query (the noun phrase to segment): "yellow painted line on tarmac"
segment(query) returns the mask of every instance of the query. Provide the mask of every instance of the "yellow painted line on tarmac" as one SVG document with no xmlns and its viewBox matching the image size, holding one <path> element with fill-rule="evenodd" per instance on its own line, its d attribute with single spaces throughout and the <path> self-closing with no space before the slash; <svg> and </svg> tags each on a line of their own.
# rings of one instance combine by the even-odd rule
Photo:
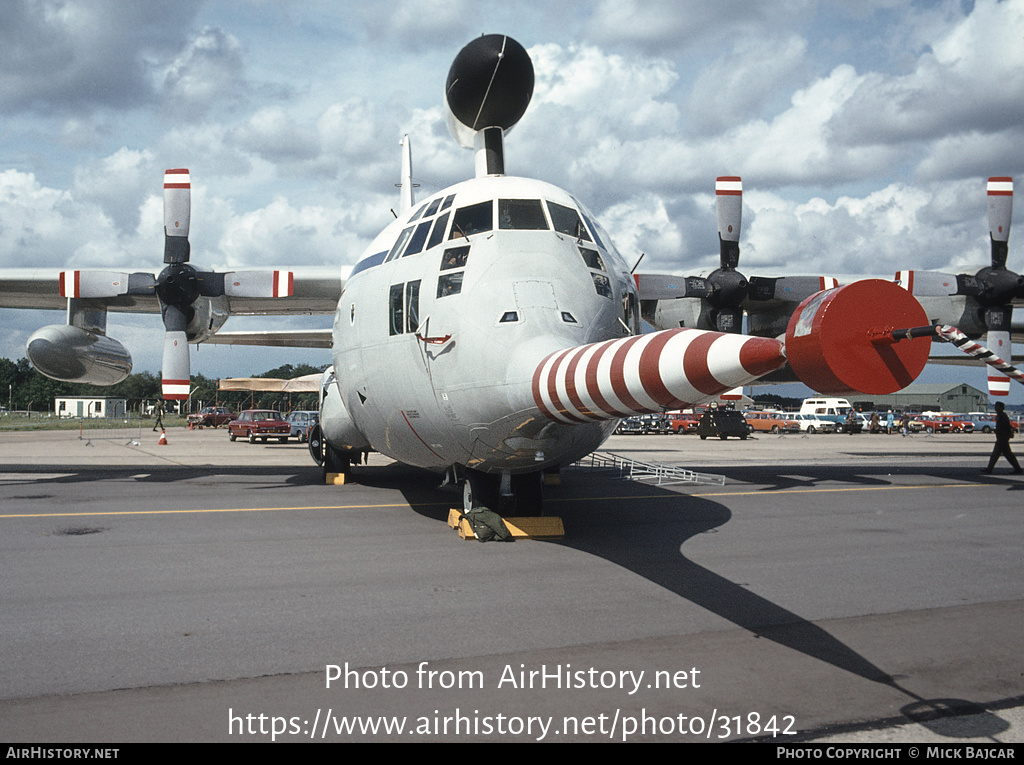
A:
<svg viewBox="0 0 1024 765">
<path fill-rule="evenodd" d="M 293 511 L 368 509 L 419 507 L 438 505 L 449 505 L 451 502 L 436 502 L 434 503 L 417 503 L 413 504 L 403 503 L 372 504 L 364 505 L 344 505 L 248 508 L 222 508 L 167 510 L 102 511 L 53 513 L 13 514 L 0 514 L 0 519 L 35 518 L 114 516 L 153 515 L 262 512 Z"/>
<path fill-rule="evenodd" d="M 1000 484 L 950 484 L 895 486 L 816 488 L 801 488 L 776 490 L 766 489 L 757 490 L 684 494 L 668 491 L 660 494 L 595 497 L 580 497 L 552 498 L 544 501 L 552 503 L 655 499 L 676 499 L 690 497 L 710 498 L 729 496 L 761 496 L 787 494 L 841 493 L 938 489 L 978 488 Z M 118 516 L 264 512 L 295 511 L 378 509 L 391 508 L 443 506 L 451 505 L 450 500 L 425 503 L 396 503 L 353 505 L 302 506 L 291 507 L 221 508 L 166 510 L 102 511 L 54 513 L 0 514 L 0 519 Z"/>
<path fill-rule="evenodd" d="M 682 497 L 705 497 L 710 498 L 728 496 L 760 496 L 805 493 L 835 493 L 877 491 L 895 491 L 929 489 L 974 488 L 1000 485 L 998 484 L 958 484 L 936 485 L 926 485 L 824 488 L 766 489 L 742 491 L 690 493 L 692 494 L 673 493 L 648 495 L 632 495 L 601 497 L 580 497 L 544 499 L 548 502 L 598 501 L 677 498 Z"/>
</svg>

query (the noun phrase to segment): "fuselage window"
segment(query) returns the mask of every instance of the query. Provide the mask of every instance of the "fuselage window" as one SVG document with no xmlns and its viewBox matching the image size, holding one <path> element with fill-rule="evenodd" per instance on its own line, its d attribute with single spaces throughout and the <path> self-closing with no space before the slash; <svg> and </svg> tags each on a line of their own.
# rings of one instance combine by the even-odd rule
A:
<svg viewBox="0 0 1024 765">
<path fill-rule="evenodd" d="M 604 244 L 598 232 L 598 227 L 586 214 L 582 214 L 585 221 L 592 233 L 593 231 L 594 240 L 598 246 L 604 249 L 607 249 Z"/>
<path fill-rule="evenodd" d="M 430 217 L 434 215 L 440 205 L 442 198 L 438 197 L 431 202 L 424 213 L 424 217 Z"/>
<path fill-rule="evenodd" d="M 545 230 L 549 228 L 540 200 L 510 199 L 498 199 L 498 207 L 499 229 Z"/>
<path fill-rule="evenodd" d="M 437 298 L 440 298 L 460 293 L 462 285 L 464 271 L 440 276 L 438 282 Z"/>
<path fill-rule="evenodd" d="M 453 194 L 446 197 L 440 208 L 440 212 L 446 210 L 452 205 L 455 195 Z"/>
<path fill-rule="evenodd" d="M 421 205 L 410 217 L 407 222 L 413 222 L 418 219 L 425 209 L 425 205 Z"/>
<path fill-rule="evenodd" d="M 579 246 L 579 250 L 587 266 L 594 269 L 605 271 L 606 269 L 602 259 L 597 251 Z"/>
<path fill-rule="evenodd" d="M 390 318 L 389 335 L 397 335 L 403 333 L 403 284 L 397 284 L 390 287 L 389 297 L 390 311 Z"/>
<path fill-rule="evenodd" d="M 601 275 L 603 274 L 591 273 L 596 291 L 600 295 L 609 298 L 613 298 L 610 282 L 607 276 Z"/>
<path fill-rule="evenodd" d="M 417 226 L 415 232 L 410 239 L 408 246 L 405 250 L 403 257 L 415 254 L 421 252 L 425 243 L 430 230 L 431 222 L 429 220 L 421 223 Z"/>
<path fill-rule="evenodd" d="M 393 246 L 386 257 L 385 262 L 389 262 L 398 256 L 398 255 L 404 248 L 415 228 L 411 226 L 403 230 L 398 239 Z"/>
<path fill-rule="evenodd" d="M 499 321 L 499 323 L 503 323 L 516 322 L 519 320 L 518 313 L 515 311 L 505 311 Z"/>
<path fill-rule="evenodd" d="M 419 305 L 419 299 L 420 279 L 406 284 L 405 294 L 406 298 L 406 331 L 410 333 L 415 333 L 419 327 L 419 317 L 418 313 Z"/>
<path fill-rule="evenodd" d="M 428 250 L 439 244 L 443 239 L 449 216 L 449 213 L 445 213 L 436 219 L 433 230 L 431 234 L 427 246 Z"/>
<path fill-rule="evenodd" d="M 575 209 L 548 201 L 548 207 L 555 230 L 581 240 L 591 241 L 591 237 L 587 231 L 579 215 Z"/>
<path fill-rule="evenodd" d="M 627 292 L 623 300 L 623 318 L 624 322 L 630 329 L 633 334 L 639 334 L 640 323 L 639 320 L 639 306 L 636 294 L 632 292 Z"/>
<path fill-rule="evenodd" d="M 493 226 L 493 201 L 489 200 L 484 202 L 460 208 L 456 212 L 453 219 L 452 230 L 449 238 L 452 239 L 463 236 L 467 237 L 475 234 L 492 230 Z"/>
<path fill-rule="evenodd" d="M 441 264 L 440 270 L 447 270 L 464 267 L 468 259 L 468 255 L 470 250 L 469 246 L 449 248 L 445 249 Z"/>
</svg>

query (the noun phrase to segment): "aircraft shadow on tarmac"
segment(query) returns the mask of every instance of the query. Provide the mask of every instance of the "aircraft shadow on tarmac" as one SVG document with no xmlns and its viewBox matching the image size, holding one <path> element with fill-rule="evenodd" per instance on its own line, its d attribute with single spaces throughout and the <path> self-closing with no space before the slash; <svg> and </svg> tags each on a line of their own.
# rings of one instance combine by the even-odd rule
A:
<svg viewBox="0 0 1024 765">
<path fill-rule="evenodd" d="M 687 540 L 699 534 L 715 533 L 732 518 L 730 510 L 706 496 L 697 498 L 654 486 L 615 479 L 605 474 L 570 470 L 563 473 L 563 487 L 545 503 L 548 513 L 562 517 L 567 530 L 566 538 L 553 543 L 594 555 L 627 569 L 756 635 L 865 679 L 891 687 L 907 696 L 910 702 L 901 709 L 905 717 L 892 722 L 914 721 L 927 726 L 937 735 L 962 736 L 962 731 L 943 722 L 963 714 L 983 714 L 979 735 L 994 735 L 1008 728 L 1008 723 L 973 702 L 956 698 L 926 699 L 899 685 L 892 676 L 823 629 L 795 613 L 688 559 L 682 549 Z M 454 493 L 446 503 L 443 492 L 410 487 L 401 489 L 416 513 L 439 520 L 447 518 L 447 507 L 457 505 Z M 359 483 L 389 485 L 398 475 L 385 469 L 375 475 L 360 474 Z M 851 470 L 841 470 L 842 480 L 877 485 L 885 483 L 884 477 L 854 476 Z M 820 468 L 821 476 L 811 481 L 837 480 L 836 470 Z M 783 479 L 779 485 L 803 485 L 799 480 L 790 483 Z"/>
</svg>

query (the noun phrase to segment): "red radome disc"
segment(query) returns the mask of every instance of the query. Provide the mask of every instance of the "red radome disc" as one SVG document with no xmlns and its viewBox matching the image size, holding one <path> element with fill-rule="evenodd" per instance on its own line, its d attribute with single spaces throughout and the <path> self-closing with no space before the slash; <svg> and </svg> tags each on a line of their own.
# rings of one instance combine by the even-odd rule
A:
<svg viewBox="0 0 1024 765">
<path fill-rule="evenodd" d="M 876 344 L 871 341 L 874 332 L 925 326 L 930 323 L 920 303 L 906 290 L 892 282 L 881 280 L 864 280 L 813 295 L 802 303 L 791 317 L 786 334 L 786 352 L 790 365 L 802 382 L 820 393 L 837 394 L 856 392 L 880 395 L 892 393 L 912 383 L 927 363 L 932 338 L 924 337 L 891 344 Z"/>
</svg>

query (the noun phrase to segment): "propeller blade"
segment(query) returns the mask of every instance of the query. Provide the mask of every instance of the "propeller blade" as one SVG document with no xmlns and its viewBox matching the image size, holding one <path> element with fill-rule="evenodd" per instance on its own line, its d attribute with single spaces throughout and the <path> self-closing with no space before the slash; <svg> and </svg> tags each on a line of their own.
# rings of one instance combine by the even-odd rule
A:
<svg viewBox="0 0 1024 765">
<path fill-rule="evenodd" d="M 127 294 L 136 295 L 153 295 L 156 281 L 152 274 L 144 273 L 129 274 L 120 272 L 72 270 L 60 272 L 59 287 L 61 296 L 71 298 L 109 298 Z"/>
<path fill-rule="evenodd" d="M 294 275 L 292 271 L 268 270 L 254 270 L 229 272 L 223 274 L 224 280 L 224 294 L 230 297 L 275 297 L 287 297 L 292 295 L 294 291 Z"/>
<path fill-rule="evenodd" d="M 687 277 L 668 275 L 646 274 L 635 274 L 634 278 L 636 283 L 640 300 L 667 300 L 681 298 L 706 298 L 712 294 L 713 288 L 707 279 L 699 277 Z"/>
<path fill-rule="evenodd" d="M 970 294 L 961 291 L 962 275 L 957 275 L 931 271 L 897 271 L 894 281 L 916 297 L 944 297 L 959 294 Z"/>
<path fill-rule="evenodd" d="M 1007 246 L 1012 216 L 1013 190 L 1012 177 L 989 177 L 987 186 L 989 223 L 992 252 L 992 269 L 999 269 L 1005 268 L 1007 257 Z"/>
<path fill-rule="evenodd" d="M 188 399 L 190 387 L 190 367 L 189 352 L 186 333 L 187 319 L 184 313 L 175 305 L 165 305 L 164 312 L 165 335 L 162 365 L 162 391 L 164 399 Z"/>
<path fill-rule="evenodd" d="M 738 266 L 739 254 L 739 242 L 742 213 L 742 185 L 741 178 L 737 176 L 721 176 L 716 179 L 716 212 L 720 242 L 720 260 L 722 269 L 734 269 Z"/>
<path fill-rule="evenodd" d="M 739 333 L 742 329 L 743 310 L 740 308 L 735 309 L 723 308 L 714 312 L 714 319 L 716 330 L 725 333 Z"/>
<path fill-rule="evenodd" d="M 164 186 L 165 264 L 184 263 L 189 261 L 190 249 L 188 238 L 190 219 L 190 175 L 188 169 L 167 169 L 165 173 Z"/>
<path fill-rule="evenodd" d="M 993 353 L 1000 358 L 1012 360 L 1012 348 L 1010 330 L 1012 315 L 1012 305 L 1007 305 L 987 308 L 984 313 L 984 318 L 987 334 L 985 345 Z M 996 368 L 990 368 L 988 375 L 989 396 L 1004 396 L 1009 395 L 1010 385 L 1010 377 Z"/>
<path fill-rule="evenodd" d="M 753 300 L 760 301 L 776 300 L 799 303 L 808 297 L 821 291 L 838 287 L 838 282 L 834 277 L 814 276 L 768 277 L 751 276 L 749 280 L 748 296 Z"/>
</svg>

